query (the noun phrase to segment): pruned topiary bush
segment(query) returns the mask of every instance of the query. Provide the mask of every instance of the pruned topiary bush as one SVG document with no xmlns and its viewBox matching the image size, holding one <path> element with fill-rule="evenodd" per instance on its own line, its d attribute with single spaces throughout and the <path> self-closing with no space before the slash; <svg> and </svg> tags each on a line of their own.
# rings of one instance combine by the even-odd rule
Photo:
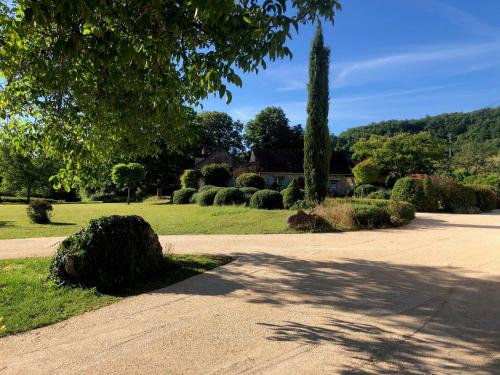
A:
<svg viewBox="0 0 500 375">
<path fill-rule="evenodd" d="M 366 198 L 373 199 L 389 199 L 391 194 L 390 190 L 380 189 L 370 193 L 366 196 Z"/>
<path fill-rule="evenodd" d="M 224 187 L 228 185 L 228 182 L 231 176 L 230 173 L 230 165 L 223 163 L 221 164 L 215 163 L 209 164 L 203 166 L 201 170 L 201 174 L 205 185 L 211 185 Z"/>
<path fill-rule="evenodd" d="M 354 214 L 354 220 L 356 227 L 361 228 L 378 228 L 386 226 L 390 223 L 390 216 L 389 212 L 385 208 L 373 205 L 365 204 L 353 204 Z"/>
<path fill-rule="evenodd" d="M 245 203 L 245 199 L 244 194 L 240 189 L 230 187 L 228 188 L 223 188 L 217 191 L 213 203 L 218 206 L 225 205 L 240 205 Z"/>
<path fill-rule="evenodd" d="M 281 192 L 283 197 L 283 205 L 285 209 L 289 209 L 293 207 L 296 203 L 297 201 L 301 200 L 305 197 L 304 196 L 303 192 L 299 189 L 298 182 L 294 179 L 292 179 L 292 180 L 286 189 L 285 189 Z"/>
<path fill-rule="evenodd" d="M 245 202 L 248 206 L 251 198 L 254 193 L 258 191 L 258 189 L 253 187 L 243 187 L 239 189 L 243 192 L 245 198 Z"/>
<path fill-rule="evenodd" d="M 199 187 L 198 191 L 201 192 L 211 189 L 216 188 L 221 188 L 214 185 L 204 185 L 200 187 Z"/>
<path fill-rule="evenodd" d="M 41 224 L 46 224 L 50 223 L 50 213 L 53 209 L 51 203 L 43 199 L 32 199 L 27 208 L 27 213 L 28 217 L 32 223 Z"/>
<path fill-rule="evenodd" d="M 192 198 L 195 193 L 196 193 L 196 189 L 190 188 L 184 188 L 186 189 L 181 189 L 174 191 L 173 196 L 173 203 L 176 204 L 188 204 L 192 202 Z"/>
<path fill-rule="evenodd" d="M 422 181 L 416 178 L 410 177 L 403 177 L 396 181 L 391 194 L 391 199 L 397 201 L 403 201 L 408 202 L 414 205 L 417 211 L 421 211 L 424 198 L 424 194 Z"/>
<path fill-rule="evenodd" d="M 246 187 L 250 187 L 258 189 L 264 189 L 265 185 L 265 180 L 260 176 L 254 173 L 244 173 L 239 175 L 236 179 L 235 183 L 236 187 L 241 188 Z"/>
<path fill-rule="evenodd" d="M 181 176 L 180 179 L 181 184 L 182 188 L 190 188 L 197 189 L 198 187 L 199 181 L 201 177 L 201 174 L 199 170 L 187 169 L 186 169 Z"/>
<path fill-rule="evenodd" d="M 254 193 L 251 198 L 250 203 L 250 207 L 254 208 L 263 209 L 283 209 L 283 201 L 282 196 L 278 191 L 267 189 L 263 189 L 265 190 L 260 190 Z"/>
<path fill-rule="evenodd" d="M 91 220 L 88 225 L 62 242 L 53 258 L 51 265 L 51 276 L 58 284 L 69 285 L 78 285 L 88 287 L 94 287 L 100 290 L 116 290 L 122 287 L 133 285 L 137 282 L 146 280 L 162 271 L 165 265 L 161 247 L 158 237 L 147 222 L 139 216 L 122 216 L 114 215 Z"/>
<path fill-rule="evenodd" d="M 197 203 L 201 206 L 210 206 L 214 204 L 214 199 L 219 190 L 224 189 L 220 187 L 215 187 L 210 189 L 199 192 L 198 195 Z"/>
<path fill-rule="evenodd" d="M 465 186 L 473 190 L 476 198 L 476 203 L 478 208 L 482 211 L 489 211 L 495 209 L 497 204 L 497 198 L 496 193 L 494 189 L 488 186 L 474 185 L 467 185 Z"/>
<path fill-rule="evenodd" d="M 355 188 L 354 192 L 354 196 L 357 197 L 365 197 L 372 193 L 376 192 L 377 190 L 378 189 L 374 186 L 370 184 L 363 184 L 365 185 L 360 185 Z"/>
</svg>

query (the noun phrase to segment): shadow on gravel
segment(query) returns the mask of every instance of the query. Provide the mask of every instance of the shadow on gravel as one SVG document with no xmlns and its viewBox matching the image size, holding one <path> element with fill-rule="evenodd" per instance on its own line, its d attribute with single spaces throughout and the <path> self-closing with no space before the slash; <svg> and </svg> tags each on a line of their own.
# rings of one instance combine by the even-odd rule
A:
<svg viewBox="0 0 500 375">
<path fill-rule="evenodd" d="M 442 373 L 493 373 L 498 370 L 500 346 L 500 279 L 487 280 L 460 276 L 455 268 L 438 268 L 349 259 L 333 262 L 304 260 L 265 253 L 250 254 L 233 254 L 239 261 L 214 273 L 203 274 L 193 283 L 161 291 L 165 293 L 187 293 L 207 295 L 225 295 L 238 290 L 253 291 L 252 297 L 244 297 L 248 303 L 278 306 L 309 305 L 321 309 L 317 314 L 326 316 L 322 326 L 313 326 L 294 321 L 285 321 L 280 324 L 258 323 L 269 329 L 268 340 L 301 342 L 307 344 L 334 343 L 343 347 L 364 363 L 362 369 L 345 368 L 344 374 L 417 374 L 433 373 L 436 368 Z M 351 312 L 360 321 L 347 321 L 340 319 L 340 313 Z M 477 357 L 490 359 L 488 364 L 480 362 Z M 243 271 L 239 272 L 239 265 L 245 265 Z M 363 317 L 371 323 L 364 322 Z"/>
</svg>

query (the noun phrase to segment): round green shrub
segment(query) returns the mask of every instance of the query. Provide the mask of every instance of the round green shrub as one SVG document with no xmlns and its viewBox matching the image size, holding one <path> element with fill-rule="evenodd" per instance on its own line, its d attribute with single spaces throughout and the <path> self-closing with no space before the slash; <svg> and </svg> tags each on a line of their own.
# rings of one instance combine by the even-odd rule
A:
<svg viewBox="0 0 500 375">
<path fill-rule="evenodd" d="M 224 189 L 219 187 L 215 187 L 210 189 L 200 192 L 198 196 L 197 203 L 201 206 L 210 206 L 214 204 L 214 199 L 219 190 Z"/>
<path fill-rule="evenodd" d="M 260 176 L 254 173 L 244 173 L 239 175 L 236 179 L 236 187 L 240 188 L 247 187 L 251 187 L 259 189 L 264 189 L 265 185 L 265 180 Z"/>
<path fill-rule="evenodd" d="M 375 186 L 368 184 L 363 184 L 365 185 L 360 185 L 355 188 L 354 192 L 354 196 L 357 197 L 365 197 L 369 194 L 377 191 L 377 189 Z"/>
<path fill-rule="evenodd" d="M 422 181 L 418 179 L 410 177 L 404 177 L 397 180 L 392 190 L 391 196 L 391 200 L 408 202 L 414 205 L 417 211 L 421 211 L 424 198 L 424 195 Z"/>
<path fill-rule="evenodd" d="M 393 226 L 401 226 L 410 223 L 415 217 L 415 207 L 410 203 L 402 201 L 389 201 L 389 203 L 386 207 L 387 211 L 390 216 L 390 221 Z"/>
<path fill-rule="evenodd" d="M 190 188 L 184 188 L 186 189 L 181 189 L 174 191 L 173 196 L 173 203 L 176 204 L 187 204 L 191 203 L 192 196 L 196 193 L 196 189 Z"/>
<path fill-rule="evenodd" d="M 52 260 L 51 267 L 51 278 L 64 285 L 71 284 L 97 288 L 99 290 L 115 290 L 121 287 L 133 285 L 137 282 L 145 280 L 161 272 L 165 266 L 161 246 L 157 236 L 150 226 L 143 218 L 134 215 L 128 216 L 114 215 L 91 220 L 88 225 L 62 242 Z"/>
<path fill-rule="evenodd" d="M 293 207 L 298 200 L 303 200 L 304 196 L 300 189 L 298 185 L 298 183 L 294 178 L 290 183 L 288 187 L 282 191 L 283 201 L 283 205 L 285 209 L 289 209 Z"/>
<path fill-rule="evenodd" d="M 283 209 L 283 201 L 282 196 L 278 191 L 267 189 L 263 189 L 265 190 L 260 190 L 254 193 L 251 198 L 250 203 L 250 207 L 261 209 Z"/>
<path fill-rule="evenodd" d="M 463 186 L 452 179 L 448 177 L 438 176 L 432 176 L 431 179 L 440 206 L 440 210 L 448 212 L 461 213 L 473 213 L 478 211 L 476 194 L 472 188 Z"/>
<path fill-rule="evenodd" d="M 199 181 L 201 177 L 201 174 L 199 170 L 187 169 L 186 169 L 181 176 L 180 179 L 181 184 L 182 188 L 192 188 L 197 189 L 198 187 Z"/>
<path fill-rule="evenodd" d="M 243 187 L 239 189 L 243 192 L 245 199 L 246 204 L 249 205 L 250 201 L 251 198 L 254 193 L 258 191 L 258 189 L 253 187 Z"/>
<path fill-rule="evenodd" d="M 378 228 L 386 226 L 391 223 L 390 219 L 390 215 L 387 209 L 380 207 L 372 205 L 364 204 L 353 204 L 354 214 L 354 221 L 357 227 L 364 228 Z"/>
<path fill-rule="evenodd" d="M 219 188 L 217 186 L 211 185 L 204 185 L 200 187 L 199 187 L 198 191 L 201 192 L 211 189 L 215 188 Z"/>
<path fill-rule="evenodd" d="M 240 189 L 231 187 L 227 188 L 223 188 L 217 191 L 214 199 L 213 204 L 217 206 L 226 205 L 239 205 L 245 203 L 245 199 L 244 194 Z"/>
<path fill-rule="evenodd" d="M 32 199 L 27 208 L 27 213 L 28 217 L 32 223 L 41 224 L 46 224 L 50 223 L 50 213 L 53 209 L 52 205 L 48 201 L 41 199 Z"/>
<path fill-rule="evenodd" d="M 477 207 L 482 211 L 489 211 L 495 209 L 497 204 L 497 198 L 496 193 L 494 189 L 488 186 L 474 185 L 468 185 L 465 187 L 473 190 L 476 198 Z"/>
<path fill-rule="evenodd" d="M 208 164 L 202 167 L 201 172 L 203 179 L 204 185 L 211 185 L 220 186 L 224 187 L 228 185 L 228 182 L 231 176 L 229 166 L 228 164 L 220 164 L 214 163 L 212 164 Z"/>
</svg>

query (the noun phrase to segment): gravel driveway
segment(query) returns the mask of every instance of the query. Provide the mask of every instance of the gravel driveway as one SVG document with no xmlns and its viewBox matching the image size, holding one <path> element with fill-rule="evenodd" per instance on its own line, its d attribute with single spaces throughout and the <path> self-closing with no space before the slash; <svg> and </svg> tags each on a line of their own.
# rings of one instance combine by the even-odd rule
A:
<svg viewBox="0 0 500 375">
<path fill-rule="evenodd" d="M 488 214 L 472 215 L 420 214 L 412 225 L 400 229 L 324 234 L 182 236 L 161 236 L 162 244 L 170 243 L 175 252 L 199 252 L 233 254 L 237 260 L 225 266 L 158 291 L 128 298 L 110 306 L 37 330 L 0 339 L 0 374 L 88 374 L 239 374 L 243 373 L 290 374 L 318 373 L 333 374 L 500 374 L 500 210 Z M 0 258 L 42 255 L 51 255 L 56 239 L 0 240 Z"/>
</svg>

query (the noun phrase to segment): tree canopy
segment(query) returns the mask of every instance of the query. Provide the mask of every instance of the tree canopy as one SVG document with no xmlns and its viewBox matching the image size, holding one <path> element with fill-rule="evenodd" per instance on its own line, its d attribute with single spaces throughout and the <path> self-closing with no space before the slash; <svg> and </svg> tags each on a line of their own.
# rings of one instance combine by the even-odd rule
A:
<svg viewBox="0 0 500 375">
<path fill-rule="evenodd" d="M 197 144 L 207 153 L 208 153 L 221 149 L 226 150 L 234 154 L 243 151 L 242 134 L 243 124 L 238 121 L 234 121 L 226 112 L 204 112 L 198 115 L 197 123 L 198 127 L 199 137 Z M 202 150 L 197 150 L 199 154 Z"/>
<path fill-rule="evenodd" d="M 242 81 L 237 72 L 257 72 L 272 60 L 292 56 L 286 42 L 299 27 L 320 17 L 332 22 L 340 5 L 338 0 L 315 1 L 311 0 L 265 0 L 178 1 L 164 0 L 111 1 L 85 0 L 6 0 L 0 2 L 0 73 L 2 77 L 0 97 L 0 119 L 3 125 L 18 127 L 21 131 L 31 133 L 42 148 L 64 160 L 67 169 L 78 170 L 119 150 L 132 158 L 158 152 L 158 138 L 175 145 L 190 137 L 188 124 L 194 114 L 190 108 L 212 93 L 231 100 L 228 84 L 242 86 Z"/>
<path fill-rule="evenodd" d="M 304 133 L 301 125 L 290 127 L 290 122 L 283 110 L 279 107 L 267 107 L 257 114 L 255 118 L 246 124 L 244 137 L 246 144 L 249 148 L 279 148 L 302 149 L 303 145 Z"/>
</svg>

